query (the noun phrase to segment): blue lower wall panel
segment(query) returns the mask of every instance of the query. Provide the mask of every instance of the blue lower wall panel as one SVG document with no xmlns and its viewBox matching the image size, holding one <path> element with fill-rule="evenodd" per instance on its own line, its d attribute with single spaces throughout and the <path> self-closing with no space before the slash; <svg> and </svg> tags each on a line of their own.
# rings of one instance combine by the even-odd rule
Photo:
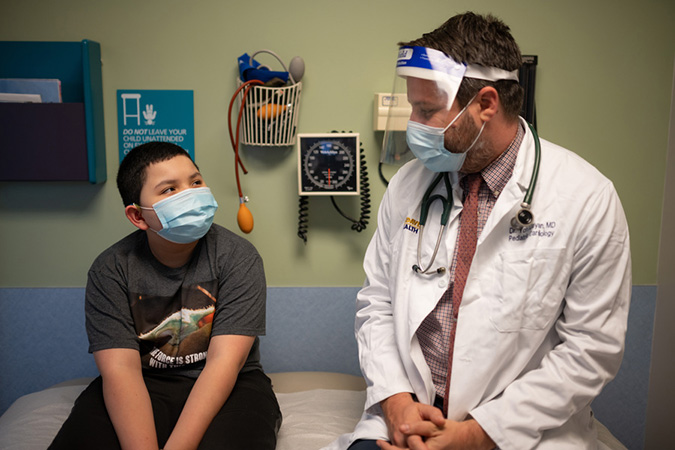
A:
<svg viewBox="0 0 675 450">
<path fill-rule="evenodd" d="M 619 372 L 614 380 L 610 382 L 592 404 L 593 411 L 597 418 L 630 450 L 640 450 L 644 448 L 644 444 L 651 350 L 657 292 L 657 286 L 633 286 L 624 357 Z"/>
<path fill-rule="evenodd" d="M 75 378 L 98 375 L 92 355 L 88 354 L 88 342 L 85 330 L 84 317 L 84 288 L 11 288 L 0 290 L 0 365 L 0 413 L 4 412 L 14 399 L 22 395 L 49 387 L 54 384 Z"/>
<path fill-rule="evenodd" d="M 87 351 L 88 344 L 84 324 L 84 288 L 0 288 L 0 415 L 18 397 L 70 379 L 98 375 L 93 358 Z M 359 287 L 326 288 L 322 287 L 269 287 L 267 303 L 267 334 L 260 338 L 262 363 L 266 372 L 303 371 L 327 371 L 360 375 L 354 329 L 355 298 Z M 592 404 L 596 416 L 629 450 L 643 449 L 653 324 L 657 290 L 655 286 L 634 286 L 630 312 L 624 359 L 618 375 Z"/>
<path fill-rule="evenodd" d="M 266 372 L 304 371 L 325 371 L 361 375 L 358 360 L 357 346 L 354 331 L 355 300 L 359 288 L 326 288 L 303 287 L 299 288 L 268 288 L 267 311 L 267 331 L 266 336 L 261 337 L 261 359 Z"/>
<path fill-rule="evenodd" d="M 16 398 L 70 379 L 99 375 L 92 356 L 87 353 L 88 344 L 84 320 L 84 288 L 0 288 L 0 389 L 0 415 L 4 412 Z M 328 371 L 360 375 L 354 329 L 354 307 L 357 288 L 268 288 L 266 335 L 260 338 L 262 363 L 266 372 L 299 371 Z"/>
</svg>

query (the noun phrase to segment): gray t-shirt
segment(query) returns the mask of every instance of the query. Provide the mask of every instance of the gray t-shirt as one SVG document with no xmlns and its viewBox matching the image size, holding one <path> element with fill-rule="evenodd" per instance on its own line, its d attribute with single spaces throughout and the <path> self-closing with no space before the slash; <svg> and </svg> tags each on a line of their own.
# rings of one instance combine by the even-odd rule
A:
<svg viewBox="0 0 675 450">
<path fill-rule="evenodd" d="M 226 229 L 214 224 L 209 231 L 198 243 L 191 259 L 186 265 L 175 269 L 164 266 L 152 255 L 145 232 L 139 230 L 129 235 L 106 250 L 94 261 L 88 274 L 85 309 L 90 352 L 113 348 L 127 348 L 139 350 L 144 371 L 167 371 L 196 378 L 204 367 L 210 336 L 230 334 L 256 336 L 255 341 L 242 372 L 260 368 L 258 336 L 265 334 L 266 285 L 262 259 L 252 244 Z"/>
</svg>

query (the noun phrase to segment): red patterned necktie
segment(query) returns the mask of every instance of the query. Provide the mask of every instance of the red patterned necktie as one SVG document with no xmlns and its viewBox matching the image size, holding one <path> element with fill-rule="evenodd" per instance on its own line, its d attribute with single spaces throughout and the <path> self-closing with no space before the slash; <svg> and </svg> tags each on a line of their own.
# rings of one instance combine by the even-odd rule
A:
<svg viewBox="0 0 675 450">
<path fill-rule="evenodd" d="M 448 363 L 448 372 L 446 382 L 444 405 L 444 414 L 447 416 L 449 390 L 455 337 L 456 323 L 465 285 L 476 247 L 477 237 L 478 205 L 478 194 L 482 180 L 480 173 L 467 175 L 466 188 L 468 192 L 464 201 L 460 219 L 459 239 L 457 245 L 457 257 L 454 275 L 453 298 L 453 319 L 450 332 Z"/>
</svg>

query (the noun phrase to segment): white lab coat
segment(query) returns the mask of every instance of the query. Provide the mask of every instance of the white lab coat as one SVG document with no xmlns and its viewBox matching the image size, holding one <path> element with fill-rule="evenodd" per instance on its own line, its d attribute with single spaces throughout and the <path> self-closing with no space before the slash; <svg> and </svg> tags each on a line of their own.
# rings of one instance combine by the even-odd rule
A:
<svg viewBox="0 0 675 450">
<path fill-rule="evenodd" d="M 479 238 L 460 309 L 453 361 L 448 418 L 459 421 L 473 416 L 502 450 L 547 449 L 593 449 L 598 445 L 589 404 L 618 371 L 622 357 L 631 289 L 629 237 L 624 213 L 612 183 L 579 156 L 546 141 L 541 140 L 541 165 L 532 204 L 535 227 L 525 235 L 509 227 L 530 182 L 534 160 L 534 139 L 528 127 L 512 176 L 498 199 Z M 421 403 L 432 403 L 436 392 L 415 332 L 448 287 L 449 274 L 420 275 L 413 272 L 419 235 L 414 230 L 420 211 L 420 201 L 434 175 L 416 160 L 407 164 L 393 177 L 380 205 L 377 229 L 364 258 L 366 281 L 357 298 L 356 330 L 361 368 L 368 385 L 365 411 L 354 432 L 334 441 L 328 449 L 344 449 L 356 439 L 388 439 L 378 402 L 398 392 L 413 392 Z M 456 177 L 453 181 L 454 205 L 446 234 L 433 267 L 450 264 L 458 231 L 461 191 Z M 435 202 L 425 228 L 422 264 L 426 268 L 440 227 L 440 202 Z"/>
</svg>

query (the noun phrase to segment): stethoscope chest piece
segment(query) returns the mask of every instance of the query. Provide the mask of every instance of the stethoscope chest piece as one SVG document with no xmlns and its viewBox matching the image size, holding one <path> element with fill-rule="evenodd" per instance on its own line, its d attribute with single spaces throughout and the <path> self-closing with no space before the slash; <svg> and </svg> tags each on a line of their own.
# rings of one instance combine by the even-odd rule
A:
<svg viewBox="0 0 675 450">
<path fill-rule="evenodd" d="M 412 266 L 412 270 L 416 273 L 420 274 L 433 273 L 438 274 L 442 274 L 446 272 L 446 268 L 444 267 L 440 267 L 434 270 L 430 271 L 430 267 L 425 270 L 424 270 L 418 265 L 416 264 Z"/>
<path fill-rule="evenodd" d="M 527 203 L 522 203 L 521 208 L 513 218 L 512 217 L 511 224 L 512 228 L 519 230 L 524 230 L 532 226 L 534 222 L 534 218 L 533 214 L 530 209 L 530 205 Z"/>
</svg>

